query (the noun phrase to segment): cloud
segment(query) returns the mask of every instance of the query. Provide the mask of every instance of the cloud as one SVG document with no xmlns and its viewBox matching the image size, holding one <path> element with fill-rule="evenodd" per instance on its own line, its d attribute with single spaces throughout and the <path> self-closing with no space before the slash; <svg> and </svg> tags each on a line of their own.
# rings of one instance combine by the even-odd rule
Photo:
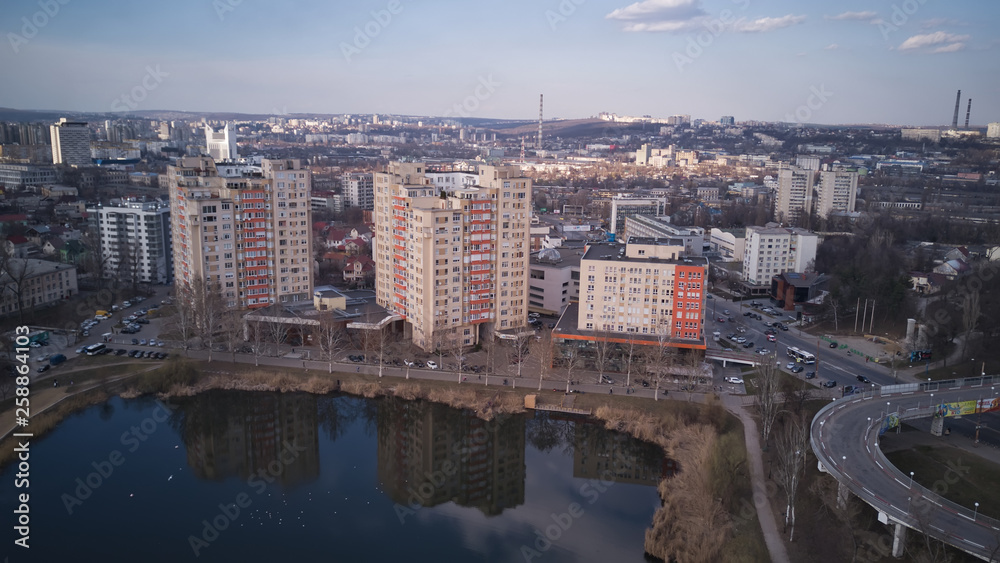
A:
<svg viewBox="0 0 1000 563">
<path fill-rule="evenodd" d="M 913 50 L 931 47 L 937 47 L 931 52 L 953 52 L 964 48 L 964 41 L 966 41 L 971 37 L 968 35 L 957 35 L 939 31 L 929 34 L 915 35 L 905 40 L 898 48 L 901 51 Z"/>
<path fill-rule="evenodd" d="M 833 43 L 824 48 L 824 50 L 835 50 L 839 49 L 839 45 L 835 43 Z"/>
<path fill-rule="evenodd" d="M 796 16 L 791 14 L 780 17 L 765 17 L 750 21 L 741 20 L 735 23 L 733 27 L 735 31 L 745 33 L 761 33 L 768 32 L 800 24 L 806 20 L 806 15 Z"/>
<path fill-rule="evenodd" d="M 652 20 L 658 22 L 670 21 L 681 22 L 707 15 L 700 5 L 700 0 L 646 0 L 634 3 L 626 7 L 617 9 L 608 14 L 605 18 L 630 21 L 637 20 Z"/>
<path fill-rule="evenodd" d="M 849 11 L 833 16 L 824 16 L 824 19 L 838 21 L 859 21 L 869 23 L 875 23 L 881 20 L 877 12 L 871 11 L 862 11 L 858 12 Z"/>
</svg>

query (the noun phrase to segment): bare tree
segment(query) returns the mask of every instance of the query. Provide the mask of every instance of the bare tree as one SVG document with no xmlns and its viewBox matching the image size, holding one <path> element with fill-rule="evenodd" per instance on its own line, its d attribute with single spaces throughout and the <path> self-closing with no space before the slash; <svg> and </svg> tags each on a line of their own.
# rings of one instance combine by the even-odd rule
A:
<svg viewBox="0 0 1000 563">
<path fill-rule="evenodd" d="M 274 355 L 280 357 L 280 353 L 281 345 L 285 340 L 287 336 L 287 326 L 277 318 L 271 318 L 263 321 L 266 332 L 266 336 L 269 343 L 274 345 Z"/>
<path fill-rule="evenodd" d="M 32 276 L 34 269 L 29 259 L 21 258 L 6 258 L 0 265 L 0 278 L 4 278 L 5 273 L 8 280 L 7 285 L 5 290 L 11 292 L 15 297 L 18 308 L 18 314 L 19 322 L 24 323 L 25 310 L 27 305 L 33 305 L 33 300 L 27 295 L 28 283 Z M 0 252 L 2 254 L 6 257 L 6 253 Z"/>
<path fill-rule="evenodd" d="M 639 345 L 630 333 L 628 336 L 629 340 L 624 346 L 622 354 L 626 367 L 626 386 L 630 385 L 632 372 L 633 368 L 633 364 L 638 357 L 640 351 L 638 347 Z"/>
<path fill-rule="evenodd" d="M 231 354 L 233 363 L 236 363 L 236 354 L 238 349 L 244 341 L 245 334 L 242 314 L 240 310 L 234 307 L 228 307 L 223 309 L 221 316 L 222 326 L 222 337 L 227 348 Z"/>
<path fill-rule="evenodd" d="M 6 400 L 7 397 L 10 396 L 12 391 L 13 391 L 12 378 L 4 376 L 0 380 L 0 401 Z"/>
<path fill-rule="evenodd" d="M 584 359 L 581 353 L 580 347 L 573 342 L 564 348 L 564 352 L 562 358 L 566 372 L 566 393 L 570 393 L 570 388 L 574 371 L 581 368 L 584 364 Z"/>
<path fill-rule="evenodd" d="M 661 383 L 672 373 L 676 360 L 676 349 L 669 345 L 671 336 L 668 325 L 662 325 L 657 332 L 657 340 L 655 345 L 650 347 L 645 351 L 646 361 L 646 373 L 654 380 L 654 400 L 658 400 Z"/>
<path fill-rule="evenodd" d="M 595 352 L 594 363 L 599 375 L 597 384 L 602 383 L 606 371 L 609 367 L 611 363 L 614 350 L 614 344 L 611 339 L 611 333 L 606 330 L 597 331 L 594 347 Z"/>
<path fill-rule="evenodd" d="M 542 390 L 543 380 L 545 377 L 553 368 L 552 364 L 553 360 L 554 344 L 550 333 L 544 335 L 539 339 L 535 339 L 531 337 L 533 355 L 537 356 L 539 360 L 539 381 L 538 390 Z"/>
<path fill-rule="evenodd" d="M 207 279 L 196 278 L 192 287 L 192 293 L 195 310 L 196 326 L 203 343 L 208 349 L 208 361 L 211 362 L 214 348 L 215 336 L 221 325 L 224 309 L 219 283 L 213 283 Z"/>
<path fill-rule="evenodd" d="M 763 361 L 757 366 L 756 373 L 757 399 L 754 404 L 755 409 L 761 420 L 762 445 L 765 450 L 776 418 L 780 410 L 779 383 L 779 371 L 774 361 Z"/>
<path fill-rule="evenodd" d="M 977 325 L 981 315 L 980 294 L 978 290 L 967 292 L 963 297 L 962 304 L 962 321 L 965 334 L 962 345 L 962 357 L 965 358 L 968 344 Z"/>
<path fill-rule="evenodd" d="M 455 343 L 456 344 L 451 350 L 451 354 L 456 363 L 457 376 L 458 378 L 458 383 L 461 384 L 463 380 L 463 375 L 465 364 L 465 359 L 466 345 L 460 340 Z M 461 336 L 457 337 L 461 339 Z"/>
<path fill-rule="evenodd" d="M 248 325 L 250 341 L 250 347 L 254 357 L 255 366 L 259 366 L 259 357 L 265 352 L 267 337 L 267 331 L 263 322 L 257 319 L 252 325 Z"/>
<path fill-rule="evenodd" d="M 366 360 L 373 359 L 378 363 L 378 376 L 382 378 L 384 368 L 387 350 L 391 341 L 391 336 L 385 326 L 375 329 L 365 330 L 362 336 L 362 345 L 366 352 Z"/>
<path fill-rule="evenodd" d="M 516 366 L 516 377 L 520 379 L 522 372 L 523 364 L 529 357 L 533 349 L 538 349 L 537 345 L 540 341 L 535 339 L 533 333 L 523 328 L 519 328 L 514 338 L 511 343 L 511 357 Z"/>
<path fill-rule="evenodd" d="M 485 386 L 488 386 L 490 375 L 496 372 L 497 357 L 499 354 L 499 344 L 495 337 L 491 334 L 482 342 L 486 355 L 486 365 L 484 366 Z"/>
<path fill-rule="evenodd" d="M 194 336 L 195 330 L 195 317 L 194 313 L 195 307 L 192 290 L 183 284 L 178 284 L 175 306 L 176 312 L 173 318 L 173 325 L 181 340 L 185 352 L 189 347 L 189 341 Z"/>
<path fill-rule="evenodd" d="M 346 349 L 347 343 L 347 339 L 342 328 L 334 319 L 332 312 L 327 312 L 320 319 L 319 329 L 317 334 L 319 346 L 324 359 L 328 362 L 328 373 L 332 373 L 332 362 Z"/>
<path fill-rule="evenodd" d="M 798 489 L 804 472 L 805 461 L 809 448 L 809 436 L 806 422 L 799 418 L 791 418 L 784 426 L 782 430 L 777 436 L 777 472 L 780 483 L 785 493 L 786 499 L 785 526 L 789 533 L 789 542 L 794 541 L 795 513 L 795 506 Z"/>
</svg>

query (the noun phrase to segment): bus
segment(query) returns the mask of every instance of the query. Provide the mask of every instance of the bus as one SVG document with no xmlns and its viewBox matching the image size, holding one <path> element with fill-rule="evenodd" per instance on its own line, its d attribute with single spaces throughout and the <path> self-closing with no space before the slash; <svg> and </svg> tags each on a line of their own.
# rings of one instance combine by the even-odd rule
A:
<svg viewBox="0 0 1000 563">
<path fill-rule="evenodd" d="M 815 356 L 812 354 L 799 349 L 795 347 L 787 347 L 787 355 L 798 363 L 813 364 L 815 363 Z"/>
<path fill-rule="evenodd" d="M 85 355 L 92 356 L 100 354 L 106 349 L 106 345 L 102 343 L 99 343 L 88 346 L 84 349 Z"/>
</svg>

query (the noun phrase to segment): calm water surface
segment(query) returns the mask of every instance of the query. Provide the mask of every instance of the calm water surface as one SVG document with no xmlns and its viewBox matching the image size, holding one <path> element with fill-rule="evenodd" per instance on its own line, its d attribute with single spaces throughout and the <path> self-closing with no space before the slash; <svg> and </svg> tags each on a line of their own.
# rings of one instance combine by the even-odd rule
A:
<svg viewBox="0 0 1000 563">
<path fill-rule="evenodd" d="M 672 469 L 655 448 L 587 422 L 521 414 L 485 423 L 470 413 L 431 403 L 290 394 L 217 392 L 172 402 L 115 399 L 74 415 L 44 439 L 32 441 L 30 455 L 30 550 L 13 546 L 16 496 L 14 465 L 0 471 L 0 508 L 5 516 L 5 544 L 0 552 L 17 561 L 346 561 L 458 562 L 463 561 L 642 562 L 644 533 L 659 502 L 654 485 Z"/>
</svg>

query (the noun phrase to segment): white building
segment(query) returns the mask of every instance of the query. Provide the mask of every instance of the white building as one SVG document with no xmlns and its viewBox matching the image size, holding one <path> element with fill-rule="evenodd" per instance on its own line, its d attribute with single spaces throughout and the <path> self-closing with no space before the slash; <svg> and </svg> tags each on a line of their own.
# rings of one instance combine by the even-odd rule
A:
<svg viewBox="0 0 1000 563">
<path fill-rule="evenodd" d="M 110 204 L 87 208 L 88 213 L 99 233 L 105 276 L 128 281 L 135 279 L 144 283 L 170 284 L 173 278 L 173 260 L 170 227 L 170 209 L 168 204 L 156 201 L 112 200 Z"/>
<path fill-rule="evenodd" d="M 365 210 L 374 210 L 374 175 L 371 173 L 351 173 L 342 175 L 342 184 L 344 199 L 344 204 L 349 207 L 356 207 Z"/>
<path fill-rule="evenodd" d="M 0 267 L 0 317 L 12 314 L 23 308 L 50 305 L 78 294 L 76 266 L 43 260 L 11 258 Z"/>
<path fill-rule="evenodd" d="M 786 223 L 794 223 L 804 214 L 826 217 L 832 212 L 853 212 L 855 207 L 858 178 L 857 172 L 841 170 L 815 171 L 795 166 L 790 166 L 779 171 L 778 190 L 775 209 L 776 220 Z"/>
<path fill-rule="evenodd" d="M 743 280 L 756 285 L 769 285 L 773 276 L 786 272 L 802 272 L 811 271 L 815 259 L 818 241 L 817 235 L 803 229 L 779 227 L 770 224 L 764 227 L 751 226 L 746 229 L 746 234 L 743 258 Z"/>
<path fill-rule="evenodd" d="M 994 122 L 988 124 L 987 129 L 987 138 L 1000 138 L 1000 122 Z"/>
<path fill-rule="evenodd" d="M 63 117 L 58 122 L 50 127 L 53 164 L 62 164 L 72 166 L 88 166 L 92 164 L 90 149 L 90 133 L 86 122 L 72 122 Z"/>
<path fill-rule="evenodd" d="M 718 252 L 721 257 L 727 261 L 740 261 L 744 255 L 746 236 L 746 229 L 725 229 L 713 228 L 710 232 L 710 244 L 713 251 Z"/>
<path fill-rule="evenodd" d="M 657 217 L 641 215 L 632 215 L 625 219 L 625 241 L 633 238 L 652 239 L 674 239 L 683 241 L 686 256 L 702 256 L 705 238 L 705 230 L 700 227 L 682 227 L 669 224 L 669 217 Z"/>
<path fill-rule="evenodd" d="M 219 132 L 210 127 L 205 127 L 206 139 L 206 147 L 209 155 L 216 161 L 231 161 L 239 158 L 237 147 L 235 130 L 227 123 Z"/>
<path fill-rule="evenodd" d="M 640 215 L 649 216 L 658 216 L 663 215 L 667 202 L 666 198 L 629 198 L 620 196 L 612 198 L 612 208 L 610 224 L 610 231 L 620 235 L 624 234 L 625 228 L 625 218 Z"/>
<path fill-rule="evenodd" d="M 834 212 L 853 212 L 855 208 L 858 182 L 858 173 L 851 171 L 839 170 L 821 171 L 817 195 L 815 199 L 813 212 L 819 216 L 825 217 Z"/>
</svg>

